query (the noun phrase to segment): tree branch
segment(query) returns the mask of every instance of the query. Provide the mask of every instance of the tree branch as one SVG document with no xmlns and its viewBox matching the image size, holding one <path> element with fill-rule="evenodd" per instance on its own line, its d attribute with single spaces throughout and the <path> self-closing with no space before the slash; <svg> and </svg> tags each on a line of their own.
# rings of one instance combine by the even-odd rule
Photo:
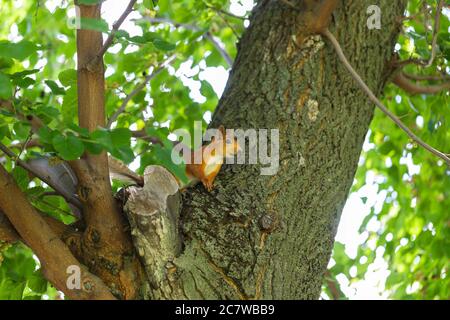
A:
<svg viewBox="0 0 450 320">
<path fill-rule="evenodd" d="M 439 75 L 419 75 L 403 72 L 403 74 L 406 78 L 417 81 L 439 81 L 450 80 L 450 75 L 443 75 L 445 74 Z"/>
<path fill-rule="evenodd" d="M 149 82 L 155 77 L 159 74 L 169 65 L 175 60 L 176 56 L 177 55 L 173 55 L 166 60 L 155 70 L 151 74 L 147 75 L 143 81 L 129 94 L 125 98 L 121 105 L 112 116 L 111 116 L 106 125 L 106 128 L 110 128 L 111 126 L 124 111 L 127 105 L 131 99 L 144 89 L 148 82 Z"/>
<path fill-rule="evenodd" d="M 111 32 L 103 45 L 99 51 L 94 57 L 86 66 L 87 69 L 92 70 L 92 69 L 104 55 L 108 49 L 111 45 L 117 32 L 121 25 L 129 14 L 133 11 L 133 7 L 137 0 L 130 0 L 129 4 L 125 10 L 119 18 L 113 25 Z"/>
<path fill-rule="evenodd" d="M 82 159 L 70 163 L 77 174 L 79 181 L 79 195 L 84 207 L 83 215 L 87 226 L 83 236 L 82 243 L 83 259 L 91 270 L 106 282 L 113 285 L 116 289 L 113 293 L 125 299 L 132 299 L 137 296 L 140 283 L 139 275 L 141 266 L 139 260 L 133 256 L 133 245 L 125 227 L 123 217 L 113 196 L 109 175 L 108 159 L 106 151 L 98 155 L 86 153 Z M 77 33 L 78 97 L 78 115 L 80 127 L 93 131 L 100 127 L 105 127 L 106 122 L 105 109 L 105 84 L 103 59 L 91 59 L 102 52 L 102 35 L 99 31 L 78 29 Z M 80 17 L 99 19 L 101 5 L 87 6 L 80 5 Z M 87 63 L 91 64 L 92 68 L 83 68 Z"/>
<path fill-rule="evenodd" d="M 20 237 L 12 225 L 4 214 L 0 208 L 0 242 L 3 241 L 7 243 L 14 243 L 20 241 Z"/>
<path fill-rule="evenodd" d="M 43 124 L 42 120 L 37 117 L 32 115 L 28 115 L 26 116 L 18 112 L 15 109 L 11 101 L 7 100 L 4 100 L 0 99 L 0 107 L 4 108 L 10 112 L 15 114 L 18 119 L 29 122 L 31 126 L 32 131 L 35 133 L 43 126 Z"/>
<path fill-rule="evenodd" d="M 450 82 L 446 82 L 441 84 L 424 86 L 419 85 L 409 80 L 408 79 L 403 72 L 398 72 L 393 78 L 392 82 L 400 88 L 409 93 L 413 95 L 418 94 L 435 94 L 439 92 L 450 88 Z"/>
<path fill-rule="evenodd" d="M 46 222 L 30 204 L 23 193 L 19 188 L 14 180 L 2 166 L 0 166 L 0 206 L 17 232 L 24 241 L 33 251 L 39 259 L 44 276 L 58 289 L 64 292 L 65 295 L 72 299 L 114 299 L 107 286 L 98 278 L 88 272 L 87 268 L 78 262 L 66 246 L 53 231 Z M 68 267 L 78 266 L 81 271 L 81 288 L 70 289 L 67 287 L 68 273 Z"/>
<path fill-rule="evenodd" d="M 361 78 L 357 72 L 353 68 L 347 59 L 339 43 L 331 32 L 327 28 L 323 33 L 329 40 L 332 44 L 339 58 L 345 67 L 349 72 L 353 78 L 362 89 L 368 96 L 371 101 L 385 114 L 415 142 L 431 153 L 445 161 L 450 166 L 450 159 L 447 155 L 440 151 L 432 147 L 421 139 L 416 135 L 396 116 L 390 111 L 384 105 L 374 94 Z"/>
</svg>

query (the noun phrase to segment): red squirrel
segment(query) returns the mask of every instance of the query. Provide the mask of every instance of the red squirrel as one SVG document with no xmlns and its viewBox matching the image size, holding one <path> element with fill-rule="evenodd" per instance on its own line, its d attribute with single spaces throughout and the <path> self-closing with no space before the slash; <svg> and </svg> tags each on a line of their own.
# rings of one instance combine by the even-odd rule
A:
<svg viewBox="0 0 450 320">
<path fill-rule="evenodd" d="M 227 135 L 223 126 L 219 126 L 219 130 L 220 134 L 218 138 L 213 136 L 210 143 L 196 150 L 192 151 L 188 156 L 186 167 L 186 176 L 194 183 L 198 181 L 202 182 L 202 183 L 209 192 L 213 189 L 213 183 L 215 178 L 220 170 L 225 158 L 235 155 L 240 151 L 240 148 L 236 137 Z M 201 159 L 201 163 L 195 164 L 195 159 Z"/>
<path fill-rule="evenodd" d="M 233 136 L 227 136 L 224 127 L 220 125 L 219 129 L 220 135 L 212 137 L 211 142 L 195 150 L 191 150 L 188 154 L 182 155 L 186 163 L 186 175 L 190 180 L 187 185 L 182 186 L 178 178 L 177 180 L 182 189 L 198 182 L 202 183 L 208 191 L 212 191 L 214 180 L 221 168 L 225 158 L 235 155 L 240 149 L 237 139 Z M 136 183 L 141 186 L 144 184 L 143 177 L 138 175 L 131 170 L 122 162 L 109 156 L 109 165 L 111 177 L 126 182 Z M 201 163 L 196 164 L 195 159 L 201 159 Z"/>
</svg>

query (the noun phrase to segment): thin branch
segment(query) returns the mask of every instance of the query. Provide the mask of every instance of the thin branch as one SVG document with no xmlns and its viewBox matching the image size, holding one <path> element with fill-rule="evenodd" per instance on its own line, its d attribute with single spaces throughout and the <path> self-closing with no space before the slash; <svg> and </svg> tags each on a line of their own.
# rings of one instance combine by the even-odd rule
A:
<svg viewBox="0 0 450 320">
<path fill-rule="evenodd" d="M 9 157 L 19 166 L 30 172 L 35 176 L 48 185 L 65 198 L 66 201 L 72 204 L 81 210 L 83 207 L 80 201 L 74 195 L 67 192 L 68 191 L 58 187 L 59 186 L 47 177 L 34 170 L 34 168 L 24 161 L 18 158 L 17 155 L 0 142 L 0 150 L 2 151 Z"/>
<path fill-rule="evenodd" d="M 417 81 L 437 81 L 450 80 L 450 75 L 419 75 L 403 72 L 403 74 L 406 78 Z"/>
<path fill-rule="evenodd" d="M 132 137 L 137 138 L 139 138 L 150 143 L 155 144 L 163 145 L 163 143 L 160 138 L 156 137 L 149 136 L 145 131 L 144 129 L 141 130 L 131 131 Z"/>
<path fill-rule="evenodd" d="M 149 22 L 158 23 L 163 23 L 172 25 L 177 28 L 181 27 L 188 30 L 197 31 L 202 31 L 203 29 L 193 24 L 178 23 L 178 22 L 171 20 L 167 18 L 160 18 L 156 17 L 154 18 L 148 17 L 143 18 Z M 225 50 L 219 43 L 212 35 L 210 31 L 206 31 L 203 37 L 211 42 L 211 43 L 222 56 L 228 65 L 229 66 L 233 65 L 233 60 Z"/>
<path fill-rule="evenodd" d="M 100 50 L 95 56 L 86 66 L 89 70 L 96 64 L 99 59 L 101 59 L 113 42 L 115 36 L 121 25 L 127 17 L 133 10 L 133 7 L 137 0 L 130 0 L 129 4 L 128 5 L 125 10 L 119 18 L 113 25 L 113 27 L 110 33 L 105 42 Z"/>
<path fill-rule="evenodd" d="M 204 34 L 205 38 L 208 39 L 219 52 L 222 56 L 228 65 L 228 66 L 232 66 L 233 62 L 233 60 L 221 45 L 217 42 L 209 31 Z"/>
<path fill-rule="evenodd" d="M 118 110 L 111 116 L 106 125 L 106 128 L 110 128 L 113 122 L 115 122 L 120 115 L 124 112 L 127 105 L 131 99 L 144 89 L 148 82 L 149 82 L 155 77 L 159 74 L 169 65 L 175 60 L 176 56 L 177 55 L 173 55 L 166 60 L 155 70 L 150 74 L 145 77 L 144 81 L 139 84 L 131 93 L 127 95 Z"/>
<path fill-rule="evenodd" d="M 336 283 L 337 282 L 335 278 L 334 280 L 333 277 L 330 271 L 328 269 L 325 273 L 325 278 L 327 285 L 328 289 L 329 289 L 332 296 L 333 300 L 340 300 L 342 296 L 343 297 L 345 296 L 342 292 L 339 287 Z"/>
<path fill-rule="evenodd" d="M 347 59 L 339 43 L 331 32 L 327 28 L 323 33 L 331 42 L 339 58 L 345 67 L 350 73 L 354 79 L 357 83 L 368 96 L 371 101 L 384 113 L 414 141 L 428 151 L 438 157 L 442 159 L 450 166 L 450 159 L 447 155 L 432 147 L 421 139 L 416 135 L 395 115 L 390 111 L 384 105 L 375 95 L 371 90 L 365 83 L 359 75 L 353 68 Z"/>
<path fill-rule="evenodd" d="M 207 7 L 212 10 L 218 13 L 220 13 L 231 17 L 234 18 L 242 20 L 246 20 L 248 18 L 240 16 L 239 16 L 232 13 L 228 11 L 218 8 L 215 7 L 208 4 L 206 4 Z"/>
<path fill-rule="evenodd" d="M 444 90 L 450 89 L 450 82 L 447 82 L 435 85 L 431 85 L 425 86 L 419 85 L 411 81 L 406 77 L 404 73 L 398 72 L 393 78 L 392 82 L 400 88 L 409 93 L 413 95 L 418 94 L 435 94 Z"/>
<path fill-rule="evenodd" d="M 423 66 L 426 68 L 430 67 L 433 63 L 436 55 L 437 41 L 437 37 L 439 32 L 440 26 L 441 12 L 444 4 L 444 0 L 440 0 L 437 6 L 436 10 L 435 23 L 433 33 L 432 45 L 432 49 L 430 58 L 426 64 Z"/>
</svg>

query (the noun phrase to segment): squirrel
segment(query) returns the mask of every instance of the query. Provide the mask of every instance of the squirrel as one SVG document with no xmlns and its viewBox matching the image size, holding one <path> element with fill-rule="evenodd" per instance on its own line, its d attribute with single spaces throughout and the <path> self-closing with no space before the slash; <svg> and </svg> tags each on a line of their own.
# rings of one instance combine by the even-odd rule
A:
<svg viewBox="0 0 450 320">
<path fill-rule="evenodd" d="M 219 130 L 219 137 L 213 136 L 210 143 L 188 153 L 183 155 L 186 165 L 185 173 L 189 180 L 188 184 L 184 185 L 176 178 L 182 190 L 187 187 L 197 183 L 201 182 L 209 192 L 213 190 L 213 184 L 214 180 L 221 168 L 225 158 L 236 155 L 241 150 L 236 137 L 227 136 L 224 127 L 220 125 Z M 111 178 L 143 186 L 144 182 L 143 177 L 135 173 L 119 160 L 109 157 L 109 166 Z M 201 159 L 201 163 L 196 164 L 195 159 Z"/>
<path fill-rule="evenodd" d="M 232 136 L 227 136 L 224 127 L 221 125 L 219 129 L 220 134 L 218 138 L 213 136 L 210 143 L 196 150 L 192 151 L 187 156 L 186 163 L 186 174 L 190 181 L 190 184 L 194 183 L 201 182 L 208 191 L 211 192 L 213 188 L 213 184 L 214 180 L 221 168 L 225 158 L 234 156 L 236 154 L 241 150 L 236 137 Z M 195 159 L 201 159 L 201 163 L 195 164 Z"/>
</svg>

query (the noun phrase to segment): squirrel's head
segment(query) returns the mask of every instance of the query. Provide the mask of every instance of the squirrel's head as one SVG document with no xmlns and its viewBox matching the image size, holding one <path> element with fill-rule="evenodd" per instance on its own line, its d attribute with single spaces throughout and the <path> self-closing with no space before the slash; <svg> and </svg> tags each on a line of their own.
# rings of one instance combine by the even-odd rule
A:
<svg viewBox="0 0 450 320">
<path fill-rule="evenodd" d="M 238 142 L 236 137 L 234 135 L 230 134 L 227 135 L 225 128 L 221 125 L 218 129 L 219 130 L 221 134 L 219 138 L 217 140 L 214 136 L 212 139 L 212 143 L 216 144 L 221 144 L 221 146 L 222 150 L 221 150 L 224 157 L 230 157 L 238 153 L 241 149 Z"/>
</svg>

